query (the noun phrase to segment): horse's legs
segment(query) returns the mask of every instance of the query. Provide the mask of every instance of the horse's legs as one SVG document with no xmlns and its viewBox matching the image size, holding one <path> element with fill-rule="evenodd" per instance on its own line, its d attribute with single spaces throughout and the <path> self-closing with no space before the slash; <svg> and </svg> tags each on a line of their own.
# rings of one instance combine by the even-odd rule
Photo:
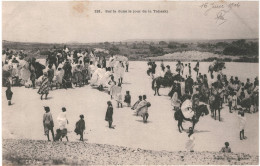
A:
<svg viewBox="0 0 260 166">
<path fill-rule="evenodd" d="M 219 117 L 219 121 L 221 121 L 220 118 L 220 109 L 218 109 Z"/>
<path fill-rule="evenodd" d="M 178 120 L 178 128 L 180 133 L 181 133 L 181 129 L 180 129 L 182 126 L 182 121 L 180 120 Z M 183 129 L 183 128 L 182 127 L 182 129 Z"/>
<path fill-rule="evenodd" d="M 159 87 L 157 87 L 157 92 L 158 96 L 160 96 L 159 91 Z"/>
<path fill-rule="evenodd" d="M 195 122 L 193 121 L 192 131 L 193 129 L 194 131 L 195 126 Z"/>
</svg>

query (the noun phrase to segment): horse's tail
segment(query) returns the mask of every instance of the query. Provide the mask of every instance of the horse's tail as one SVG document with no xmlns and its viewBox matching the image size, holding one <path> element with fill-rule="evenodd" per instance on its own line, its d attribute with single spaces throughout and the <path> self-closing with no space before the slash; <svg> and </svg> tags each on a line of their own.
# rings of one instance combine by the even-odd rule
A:
<svg viewBox="0 0 260 166">
<path fill-rule="evenodd" d="M 156 81 L 158 79 L 153 79 L 152 84 L 152 88 L 154 91 L 155 87 Z"/>
</svg>

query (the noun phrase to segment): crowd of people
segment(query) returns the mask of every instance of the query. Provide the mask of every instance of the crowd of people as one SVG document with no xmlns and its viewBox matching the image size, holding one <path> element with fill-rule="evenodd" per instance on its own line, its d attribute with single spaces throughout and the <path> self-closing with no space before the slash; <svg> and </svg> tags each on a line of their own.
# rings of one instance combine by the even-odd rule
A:
<svg viewBox="0 0 260 166">
<path fill-rule="evenodd" d="M 209 68 L 210 78 L 207 78 L 207 73 L 201 73 L 199 67 L 200 65 L 198 61 L 192 71 L 190 63 L 183 64 L 179 60 L 175 67 L 176 71 L 172 73 L 170 65 L 165 66 L 163 61 L 161 61 L 160 68 L 156 70 L 157 64 L 149 59 L 147 74 L 153 79 L 160 77 L 164 79 L 165 81 L 169 80 L 171 85 L 171 89 L 168 95 L 169 95 L 171 99 L 171 103 L 173 110 L 178 111 L 182 111 L 183 115 L 188 119 L 193 118 L 196 112 L 196 107 L 201 103 L 208 104 L 211 111 L 211 115 L 216 121 L 218 111 L 219 117 L 219 121 L 221 121 L 220 113 L 225 103 L 228 107 L 230 113 L 237 112 L 238 116 L 239 123 L 240 129 L 240 139 L 242 140 L 246 138 L 244 135 L 245 124 L 246 122 L 245 113 L 253 113 L 258 112 L 259 99 L 258 94 L 259 81 L 257 76 L 252 82 L 248 77 L 246 82 L 241 82 L 237 76 L 232 76 L 228 79 L 226 75 L 222 71 L 225 67 L 223 62 L 213 61 Z M 192 72 L 195 72 L 196 77 L 195 81 L 192 77 Z M 212 71 L 215 71 L 217 76 L 214 78 Z M 171 79 L 169 78 L 180 78 L 178 79 Z M 182 77 L 174 77 L 177 75 Z M 211 71 L 211 68 L 216 69 Z"/>
<path fill-rule="evenodd" d="M 127 90 L 123 98 L 122 86 L 124 83 L 124 73 L 129 71 L 129 63 L 126 57 L 110 55 L 109 59 L 105 57 L 100 57 L 96 56 L 94 51 L 86 51 L 76 50 L 70 51 L 66 46 L 62 49 L 56 49 L 53 51 L 49 51 L 45 65 L 38 61 L 34 57 L 29 58 L 21 51 L 16 52 L 8 49 L 3 51 L 2 63 L 3 67 L 3 86 L 7 87 L 6 97 L 10 106 L 13 94 L 11 86 L 23 86 L 34 89 L 39 86 L 38 92 L 41 100 L 48 98 L 49 93 L 55 86 L 56 89 L 80 87 L 89 85 L 103 91 L 106 87 L 111 100 L 115 100 L 117 104 L 117 108 L 122 108 L 124 104 L 133 110 L 136 110 L 136 115 L 142 117 L 144 123 L 147 123 L 149 115 L 148 108 L 152 105 L 147 100 L 147 95 L 139 96 L 138 100 L 131 106 L 131 92 Z M 238 77 L 231 76 L 229 79 L 220 71 L 225 68 L 216 61 L 213 61 L 211 68 L 216 70 L 209 70 L 211 78 L 207 78 L 207 73 L 200 72 L 200 64 L 198 61 L 192 70 L 190 63 L 182 63 L 178 61 L 175 72 L 172 72 L 169 64 L 165 66 L 162 60 L 158 71 L 156 62 L 149 60 L 147 74 L 153 79 L 160 76 L 170 83 L 171 87 L 169 94 L 173 110 L 178 111 L 183 111 L 183 115 L 188 116 L 187 119 L 192 119 L 195 114 L 196 108 L 200 102 L 208 104 L 212 115 L 216 120 L 216 110 L 219 114 L 219 121 L 221 120 L 220 116 L 220 112 L 223 107 L 223 104 L 227 104 L 229 108 L 229 112 L 232 113 L 237 110 L 240 124 L 240 140 L 246 139 L 244 134 L 246 120 L 245 113 L 253 113 L 258 112 L 258 90 L 259 82 L 257 76 L 252 83 L 249 78 L 245 83 L 240 81 Z M 66 116 L 66 108 L 63 108 L 57 119 L 58 128 L 54 137 L 54 121 L 50 112 L 50 107 L 44 107 L 45 112 L 43 119 L 44 133 L 50 141 L 49 132 L 50 130 L 54 141 L 60 140 L 65 137 L 68 141 L 66 125 L 69 123 Z M 75 133 L 80 136 L 80 140 L 83 141 L 85 126 L 84 115 L 80 115 L 80 119 L 75 126 Z M 111 101 L 108 101 L 105 119 L 108 123 L 109 128 L 114 129 L 113 122 L 113 106 Z M 189 143 L 187 143 L 187 149 L 193 150 L 195 137 L 194 136 L 193 128 L 189 128 Z M 213 76 L 212 71 L 218 72 L 216 79 L 213 82 L 209 81 Z M 196 72 L 196 80 L 192 78 L 192 72 Z M 175 75 L 179 75 L 178 79 L 172 80 Z"/>
<path fill-rule="evenodd" d="M 87 85 L 93 86 L 102 91 L 106 88 L 108 93 L 116 102 L 118 108 L 123 107 L 123 103 L 125 103 L 127 107 L 131 108 L 131 98 L 130 91 L 125 92 L 124 100 L 123 101 L 122 89 L 124 74 L 125 72 L 129 72 L 129 63 L 127 58 L 123 56 L 118 56 L 111 55 L 108 60 L 108 65 L 106 58 L 96 56 L 94 51 L 86 51 L 76 50 L 70 51 L 65 45 L 63 50 L 57 49 L 50 51 L 46 58 L 45 65 L 34 57 L 30 58 L 21 51 L 17 52 L 17 51 L 7 49 L 3 51 L 2 63 L 3 67 L 3 86 L 7 86 L 6 95 L 9 105 L 11 105 L 11 100 L 13 93 L 10 88 L 13 86 L 22 86 L 35 89 L 39 86 L 37 93 L 41 95 L 40 100 L 47 99 L 50 91 L 56 86 L 56 89 L 81 87 Z M 54 137 L 54 130 L 53 132 L 54 124 L 53 119 L 48 106 L 44 107 L 46 112 L 43 118 L 44 133 L 50 141 L 49 134 L 50 130 L 54 141 L 60 140 L 65 136 L 68 141 L 66 124 L 68 123 L 66 116 L 66 109 L 62 107 L 62 111 L 57 119 L 58 123 L 58 128 Z M 137 111 L 137 115 L 141 115 L 143 117 L 144 123 L 146 123 L 149 115 L 148 110 L 150 103 L 146 101 L 146 95 L 142 95 L 140 105 L 137 101 L 132 109 Z M 80 119 L 75 126 L 75 133 L 80 135 L 80 140 L 83 141 L 83 133 L 85 129 L 84 115 L 80 115 Z M 109 124 L 109 128 L 115 128 L 112 126 L 113 116 L 113 110 L 112 101 L 107 102 L 108 107 L 105 119 Z"/>
</svg>

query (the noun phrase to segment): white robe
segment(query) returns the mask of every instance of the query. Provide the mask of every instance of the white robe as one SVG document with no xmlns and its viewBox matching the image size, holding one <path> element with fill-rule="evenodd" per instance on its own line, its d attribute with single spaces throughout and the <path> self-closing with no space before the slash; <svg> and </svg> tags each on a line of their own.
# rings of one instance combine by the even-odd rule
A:
<svg viewBox="0 0 260 166">
<path fill-rule="evenodd" d="M 90 82 L 91 85 L 100 85 L 100 80 L 103 76 L 104 74 L 104 70 L 100 68 L 97 68 L 93 74 L 91 79 Z"/>
<path fill-rule="evenodd" d="M 116 66 L 115 65 L 115 61 L 116 63 L 115 57 L 110 57 L 109 60 L 109 65 L 107 66 L 112 67 Z"/>
<path fill-rule="evenodd" d="M 67 124 L 67 121 L 66 112 L 63 112 L 59 113 L 59 114 L 57 118 L 58 124 L 58 128 L 61 130 L 65 129 Z"/>
<path fill-rule="evenodd" d="M 117 63 L 114 70 L 115 75 L 117 79 L 125 77 L 124 76 L 125 70 L 121 63 L 117 62 Z"/>
<path fill-rule="evenodd" d="M 108 83 L 111 79 L 110 75 L 113 74 L 109 71 L 106 71 L 102 78 L 100 80 L 100 84 L 104 86 L 105 87 L 109 87 L 109 84 Z"/>
<path fill-rule="evenodd" d="M 194 111 L 190 108 L 192 108 L 192 104 L 191 100 L 188 100 L 188 99 L 184 101 L 181 107 L 181 110 L 185 118 L 192 118 L 194 114 Z"/>
</svg>

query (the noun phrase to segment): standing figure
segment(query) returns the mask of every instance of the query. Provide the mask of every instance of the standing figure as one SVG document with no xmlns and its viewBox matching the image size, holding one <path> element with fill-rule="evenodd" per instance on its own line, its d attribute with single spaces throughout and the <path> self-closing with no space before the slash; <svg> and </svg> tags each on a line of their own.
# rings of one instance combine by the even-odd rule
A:
<svg viewBox="0 0 260 166">
<path fill-rule="evenodd" d="M 109 60 L 109 67 L 110 67 L 112 72 L 114 72 L 114 68 L 115 62 L 116 61 L 113 55 L 114 54 L 112 54 Z"/>
<path fill-rule="evenodd" d="M 129 66 L 129 64 L 128 59 L 125 63 L 126 67 L 126 72 L 128 72 Z"/>
<path fill-rule="evenodd" d="M 164 73 L 165 67 L 162 59 L 161 64 L 161 68 Z"/>
<path fill-rule="evenodd" d="M 113 107 L 111 101 L 108 101 L 107 104 L 108 105 L 106 114 L 105 119 L 107 122 L 108 120 L 109 127 L 110 129 L 114 129 L 114 127 L 112 127 L 113 117 Z"/>
<path fill-rule="evenodd" d="M 84 115 L 80 115 L 80 119 L 76 124 L 76 129 L 74 131 L 77 135 L 80 134 L 80 141 L 83 141 L 83 133 L 85 129 L 85 126 Z"/>
<path fill-rule="evenodd" d="M 114 73 L 115 72 L 118 79 L 118 81 L 121 85 L 123 82 L 124 73 L 125 71 L 124 66 L 122 61 L 118 61 L 120 62 L 116 65 L 115 69 Z"/>
<path fill-rule="evenodd" d="M 240 140 L 246 139 L 245 135 L 244 134 L 245 127 L 246 123 L 246 117 L 244 115 L 244 111 L 241 111 L 241 109 L 238 113 L 239 122 L 240 134 Z"/>
<path fill-rule="evenodd" d="M 191 75 L 191 65 L 192 64 L 188 63 L 189 75 L 190 77 Z"/>
<path fill-rule="evenodd" d="M 49 141 L 50 141 L 49 136 L 49 131 L 51 131 L 52 135 L 53 141 L 55 141 L 54 138 L 54 134 L 53 130 L 54 124 L 53 120 L 52 115 L 50 112 L 50 108 L 47 106 L 48 107 L 44 107 L 45 112 L 43 116 L 43 122 L 44 130 L 44 134 L 47 136 L 48 140 Z"/>
<path fill-rule="evenodd" d="M 52 64 L 49 64 L 47 72 L 48 72 L 48 78 L 51 91 L 52 90 L 52 86 L 54 75 L 54 68 L 53 70 Z"/>
<path fill-rule="evenodd" d="M 196 65 L 193 70 L 196 71 L 198 77 L 199 69 L 199 60 L 196 64 Z"/>
<path fill-rule="evenodd" d="M 66 109 L 64 106 L 62 109 L 62 112 L 60 112 L 57 118 L 58 123 L 57 136 L 56 135 L 57 139 L 55 140 L 60 139 L 62 140 L 63 137 L 67 137 L 66 138 L 68 142 L 67 131 L 66 125 L 70 123 L 69 122 L 66 115 Z"/>
<path fill-rule="evenodd" d="M 47 73 L 45 72 L 42 78 L 41 85 L 38 91 L 38 92 L 41 96 L 41 101 L 43 96 L 45 93 L 45 98 L 46 100 L 49 93 L 49 82 Z"/>
<path fill-rule="evenodd" d="M 121 108 L 122 108 L 122 93 L 121 95 L 122 88 L 120 83 L 118 83 L 118 85 L 116 87 L 116 97 L 117 105 L 118 109 L 120 104 Z"/>
<path fill-rule="evenodd" d="M 102 58 L 102 68 L 106 68 L 106 60 L 104 56 Z"/>
<path fill-rule="evenodd" d="M 126 91 L 126 93 L 125 97 L 124 102 L 127 103 L 127 107 L 130 107 L 131 105 L 131 96 L 129 91 Z"/>
<path fill-rule="evenodd" d="M 9 107 L 11 105 L 11 101 L 13 93 L 11 90 L 11 84 L 9 80 L 10 79 L 7 79 L 7 83 L 6 84 L 7 88 L 6 93 L 6 97 L 8 101 L 8 102 Z"/>
</svg>

